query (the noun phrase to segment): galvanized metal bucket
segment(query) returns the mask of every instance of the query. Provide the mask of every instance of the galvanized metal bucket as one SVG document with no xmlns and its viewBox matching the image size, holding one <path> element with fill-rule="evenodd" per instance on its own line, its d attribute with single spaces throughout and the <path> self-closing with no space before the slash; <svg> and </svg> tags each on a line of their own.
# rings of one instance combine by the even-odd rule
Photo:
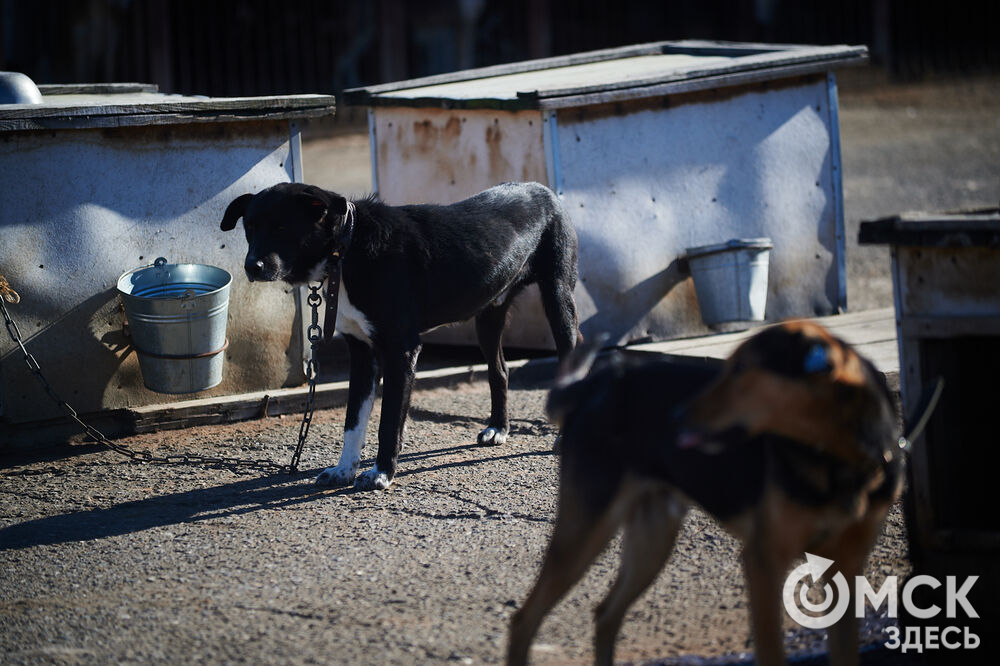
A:
<svg viewBox="0 0 1000 666">
<path fill-rule="evenodd" d="M 155 392 L 174 394 L 198 392 L 215 386 L 221 383 L 225 351 L 228 346 L 226 328 L 231 275 L 221 268 L 199 264 L 169 264 L 161 256 L 150 266 L 137 268 L 124 273 L 116 284 L 130 328 L 133 345 L 137 352 L 144 385 Z"/>
<path fill-rule="evenodd" d="M 750 238 L 746 239 L 732 239 L 724 243 L 687 248 L 686 256 L 694 282 L 695 289 L 703 321 L 708 325 L 740 321 L 762 321 L 765 317 L 768 278 L 769 254 L 774 245 L 769 238 Z"/>
</svg>

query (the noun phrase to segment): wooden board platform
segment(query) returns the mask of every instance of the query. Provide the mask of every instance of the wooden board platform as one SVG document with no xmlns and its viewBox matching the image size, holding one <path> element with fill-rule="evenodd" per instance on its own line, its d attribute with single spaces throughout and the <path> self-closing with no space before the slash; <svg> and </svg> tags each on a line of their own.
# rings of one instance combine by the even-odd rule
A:
<svg viewBox="0 0 1000 666">
<path fill-rule="evenodd" d="M 835 335 L 853 345 L 884 374 L 899 373 L 899 362 L 896 332 L 895 312 L 893 308 L 880 309 L 811 319 L 827 328 Z M 746 331 L 705 336 L 632 346 L 631 349 L 693 357 L 725 359 L 744 340 L 753 335 L 761 327 L 756 327 Z"/>
<path fill-rule="evenodd" d="M 83 419 L 114 438 L 136 433 L 184 428 L 188 426 L 236 422 L 267 416 L 300 415 L 305 405 L 307 386 L 279 390 L 199 399 L 84 415 Z M 886 375 L 898 374 L 899 367 L 894 309 L 888 308 L 813 319 L 856 347 Z M 756 327 L 743 332 L 713 335 L 630 346 L 626 349 L 706 359 L 724 359 L 744 340 L 762 327 Z M 486 379 L 486 364 L 473 364 L 417 371 L 415 390 L 452 386 Z M 73 439 L 80 429 L 62 418 L 46 422 L 37 423 L 10 434 L 15 447 L 20 448 Z M 515 359 L 508 363 L 511 378 L 523 383 L 543 385 L 555 374 L 556 358 Z M 317 384 L 316 408 L 325 409 L 346 405 L 348 381 Z"/>
</svg>

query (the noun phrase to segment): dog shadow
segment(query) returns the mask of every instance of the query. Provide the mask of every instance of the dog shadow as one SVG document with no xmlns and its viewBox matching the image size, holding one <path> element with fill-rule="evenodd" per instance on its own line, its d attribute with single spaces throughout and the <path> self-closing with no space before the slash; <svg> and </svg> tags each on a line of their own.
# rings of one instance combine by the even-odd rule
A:
<svg viewBox="0 0 1000 666">
<path fill-rule="evenodd" d="M 190 524 L 267 509 L 278 509 L 299 505 L 316 499 L 320 496 L 353 490 L 348 488 L 337 491 L 300 483 L 289 483 L 290 475 L 281 474 L 262 477 L 246 478 L 227 484 L 129 501 L 109 507 L 75 511 L 28 521 L 0 529 L 0 551 L 16 550 L 36 546 L 88 541 L 134 533 L 153 528 L 179 524 Z M 298 473 L 296 482 L 318 473 L 321 469 Z"/>
<path fill-rule="evenodd" d="M 172 525 L 191 524 L 261 511 L 288 508 L 325 498 L 355 495 L 367 496 L 368 492 L 357 491 L 352 487 L 332 488 L 313 485 L 312 481 L 323 469 L 299 470 L 296 475 L 278 474 L 261 477 L 245 478 L 226 484 L 124 502 L 110 507 L 71 511 L 0 528 L 0 552 L 40 546 L 89 541 L 135 533 L 150 529 Z M 402 464 L 397 479 L 412 478 L 431 472 L 529 457 L 553 455 L 547 451 L 520 451 L 474 459 L 462 458 L 438 464 L 431 462 L 436 459 L 460 454 L 476 444 L 465 444 L 403 453 L 400 457 L 400 463 L 425 463 L 420 468 Z M 375 458 L 362 459 L 362 468 L 372 467 Z M 48 468 L 52 473 L 59 473 L 58 468 Z"/>
</svg>

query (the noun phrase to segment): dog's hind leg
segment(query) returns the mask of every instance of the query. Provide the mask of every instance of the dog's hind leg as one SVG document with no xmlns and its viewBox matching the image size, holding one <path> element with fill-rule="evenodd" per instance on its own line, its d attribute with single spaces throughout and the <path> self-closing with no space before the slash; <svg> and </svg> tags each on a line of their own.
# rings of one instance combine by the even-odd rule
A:
<svg viewBox="0 0 1000 666">
<path fill-rule="evenodd" d="M 347 409 L 344 431 L 343 446 L 340 459 L 336 466 L 326 468 L 315 480 L 316 485 L 343 486 L 352 484 L 357 474 L 362 451 L 366 441 L 367 428 L 374 402 L 379 376 L 379 366 L 374 350 L 365 343 L 349 335 L 344 335 L 349 350 L 350 370 Z"/>
<path fill-rule="evenodd" d="M 526 664 L 531 643 L 544 617 L 559 600 L 581 577 L 593 561 L 605 547 L 615 532 L 620 520 L 619 512 L 608 510 L 598 516 L 587 510 L 579 498 L 568 497 L 564 491 L 560 497 L 560 505 L 553 533 L 543 561 L 542 567 L 534 587 L 522 606 L 512 617 L 508 653 L 508 663 L 516 665 Z"/>
<path fill-rule="evenodd" d="M 557 274 L 553 278 L 540 279 L 538 283 L 540 291 L 543 308 L 553 336 L 559 358 L 564 359 L 582 339 L 579 329 L 579 323 L 573 293 L 576 281 L 574 271 L 571 275 Z"/>
<path fill-rule="evenodd" d="M 659 488 L 643 495 L 635 504 L 625 526 L 621 564 L 617 578 L 610 592 L 596 610 L 595 664 L 613 664 L 614 643 L 625 614 L 633 602 L 655 579 L 670 555 L 687 509 L 684 500 L 666 488 Z"/>
<path fill-rule="evenodd" d="M 478 341 L 488 367 L 488 379 L 491 395 L 491 413 L 487 427 L 478 434 L 477 441 L 478 445 L 500 445 L 506 442 L 509 431 L 509 422 L 507 402 L 508 384 L 508 369 L 502 349 L 502 336 L 511 299 L 509 297 L 501 303 L 489 306 L 476 317 L 475 322 Z"/>
<path fill-rule="evenodd" d="M 533 260 L 533 273 L 539 287 L 543 308 L 553 336 L 559 358 L 564 359 L 582 339 L 574 296 L 578 275 L 578 240 L 572 224 L 557 202 L 559 210 L 551 221 L 551 225 L 541 243 Z"/>
</svg>

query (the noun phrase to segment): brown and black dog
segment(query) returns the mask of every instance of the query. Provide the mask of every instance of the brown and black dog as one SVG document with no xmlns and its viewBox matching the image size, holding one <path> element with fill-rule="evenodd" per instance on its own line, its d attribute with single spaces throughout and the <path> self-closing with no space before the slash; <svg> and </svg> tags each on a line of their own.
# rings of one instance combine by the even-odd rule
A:
<svg viewBox="0 0 1000 666">
<path fill-rule="evenodd" d="M 793 561 L 807 551 L 832 560 L 849 582 L 863 573 L 863 564 L 902 485 L 902 461 L 892 398 L 881 373 L 849 346 L 816 324 L 790 322 L 767 328 L 744 342 L 723 367 L 663 360 L 638 362 L 619 357 L 588 373 L 595 354 L 574 354 L 549 397 L 548 415 L 562 427 L 559 502 L 555 526 L 536 586 L 512 620 L 508 658 L 511 664 L 525 664 L 532 639 L 546 613 L 575 584 L 621 526 L 625 531 L 618 579 L 596 611 L 596 662 L 612 663 L 615 638 L 627 608 L 651 584 L 669 556 L 689 504 L 697 503 L 744 543 L 743 557 L 758 664 L 782 664 L 781 584 Z M 829 632 L 829 653 L 834 665 L 857 663 L 858 655 L 856 621 L 849 612 Z"/>
</svg>

